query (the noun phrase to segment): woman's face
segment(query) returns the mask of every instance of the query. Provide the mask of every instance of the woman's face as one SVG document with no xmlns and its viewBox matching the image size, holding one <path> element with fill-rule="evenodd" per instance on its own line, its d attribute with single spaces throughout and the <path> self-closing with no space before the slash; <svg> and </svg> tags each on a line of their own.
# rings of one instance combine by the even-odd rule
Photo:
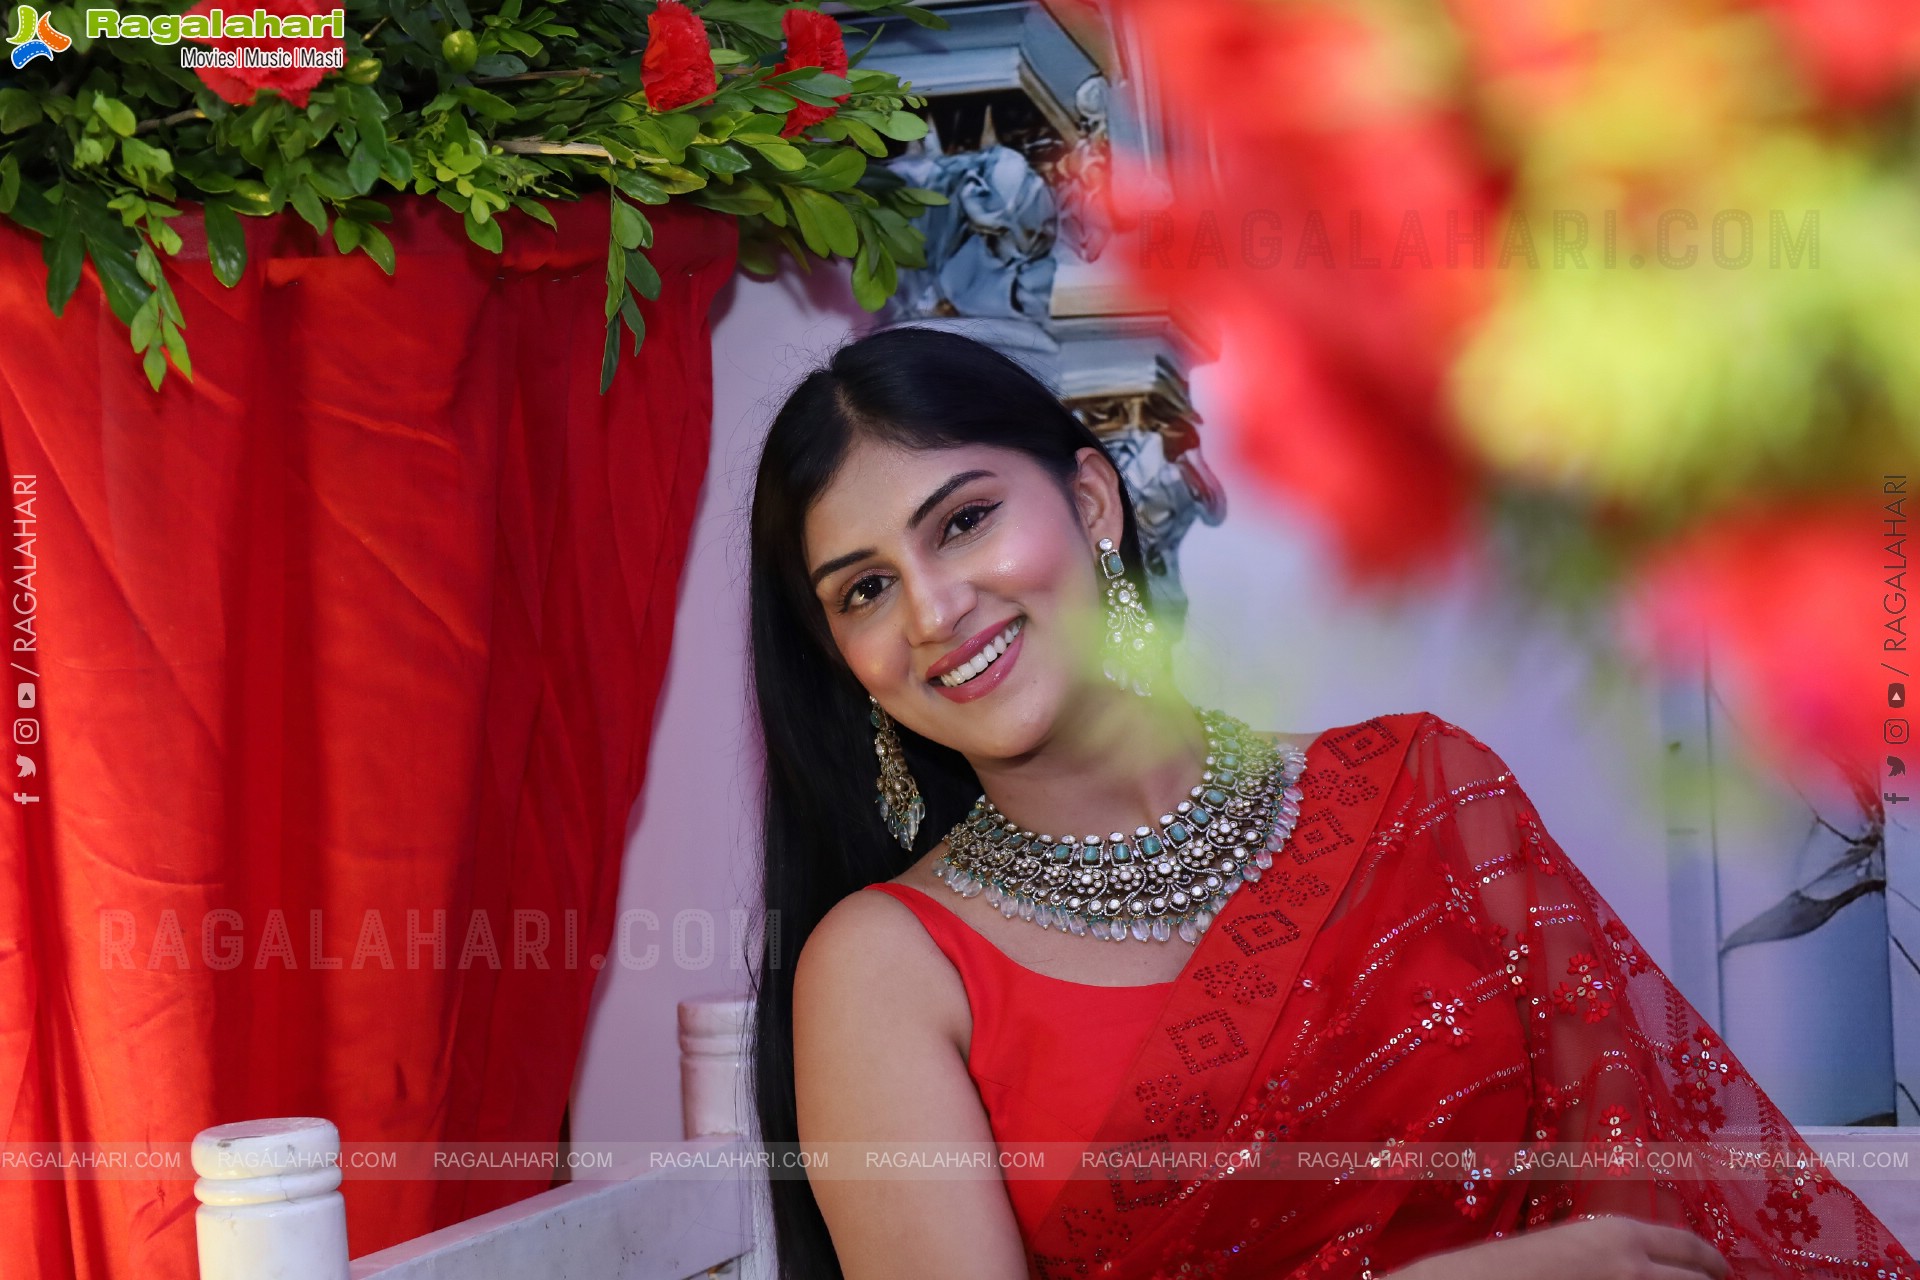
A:
<svg viewBox="0 0 1920 1280">
<path fill-rule="evenodd" d="M 1116 472 L 1099 449 L 1081 449 L 1080 466 L 1067 491 L 1033 459 L 1017 450 L 981 445 L 912 451 L 858 436 L 840 469 L 807 514 L 802 551 L 836 645 L 856 678 L 892 717 L 912 730 L 974 758 L 1013 758 L 1040 746 L 1063 709 L 1097 672 L 1097 642 L 1102 585 L 1094 548 L 1103 536 L 1118 545 L 1123 527 Z"/>
</svg>

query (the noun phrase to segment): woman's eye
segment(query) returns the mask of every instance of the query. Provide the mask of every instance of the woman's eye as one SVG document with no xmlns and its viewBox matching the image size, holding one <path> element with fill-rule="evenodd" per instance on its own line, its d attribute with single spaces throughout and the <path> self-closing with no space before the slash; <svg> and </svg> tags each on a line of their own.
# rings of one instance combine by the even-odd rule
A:
<svg viewBox="0 0 1920 1280">
<path fill-rule="evenodd" d="M 857 579 L 847 588 L 840 601 L 840 613 L 849 612 L 871 602 L 885 586 L 885 580 L 878 575 L 869 574 Z M 946 530 L 957 530 L 958 536 L 973 532 L 990 513 L 998 507 L 999 502 L 978 502 L 956 511 L 947 522 Z"/>
<path fill-rule="evenodd" d="M 873 597 L 862 594 L 864 588 L 872 584 L 877 592 L 880 579 L 874 575 L 867 575 L 852 583 L 843 597 L 841 604 L 843 612 L 857 605 L 866 603 Z"/>
<path fill-rule="evenodd" d="M 981 521 L 998 506 L 997 503 L 977 503 L 963 508 L 952 516 L 947 527 L 952 528 L 964 521 L 968 522 L 958 531 L 967 533 L 978 527 Z"/>
</svg>

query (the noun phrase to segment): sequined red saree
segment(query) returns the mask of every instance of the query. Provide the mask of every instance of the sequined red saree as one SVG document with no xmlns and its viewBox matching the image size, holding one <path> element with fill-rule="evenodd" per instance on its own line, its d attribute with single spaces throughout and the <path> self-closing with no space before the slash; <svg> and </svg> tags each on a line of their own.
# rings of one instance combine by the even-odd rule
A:
<svg viewBox="0 0 1920 1280">
<path fill-rule="evenodd" d="M 1685 1228 L 1717 1245 L 1738 1279 L 1784 1275 L 1920 1277 L 1912 1258 L 1853 1194 L 1819 1169 L 1813 1153 L 1553 840 L 1502 759 L 1469 733 L 1428 713 L 1403 713 L 1327 732 L 1309 748 L 1299 825 L 1266 874 L 1233 895 L 1186 965 L 1097 1137 L 1109 1149 L 1217 1143 L 1548 1143 L 1604 1149 L 1764 1136 L 1806 1161 L 1759 1177 L 1503 1176 L 1497 1167 L 1444 1178 L 1237 1179 L 1097 1168 L 1075 1173 L 1028 1240 L 1031 1273 L 1042 1280 L 1230 1277 L 1239 1280 L 1378 1276 L 1419 1258 L 1587 1214 L 1620 1214 Z"/>
</svg>

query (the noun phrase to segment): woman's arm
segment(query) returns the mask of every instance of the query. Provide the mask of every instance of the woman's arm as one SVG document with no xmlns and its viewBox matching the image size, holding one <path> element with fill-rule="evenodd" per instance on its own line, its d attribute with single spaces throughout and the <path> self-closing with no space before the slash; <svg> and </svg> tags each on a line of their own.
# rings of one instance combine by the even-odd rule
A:
<svg viewBox="0 0 1920 1280">
<path fill-rule="evenodd" d="M 799 1137 L 804 1148 L 820 1142 L 886 1144 L 994 1142 L 987 1117 L 958 1045 L 968 1003 L 957 975 L 911 914 L 883 895 L 862 891 L 835 905 L 810 935 L 796 963 L 794 979 L 795 1064 Z M 1004 1182 L 997 1174 L 959 1177 L 879 1176 L 845 1169 L 840 1177 L 818 1176 L 811 1184 L 847 1280 L 1026 1280 L 1025 1254 Z"/>
</svg>

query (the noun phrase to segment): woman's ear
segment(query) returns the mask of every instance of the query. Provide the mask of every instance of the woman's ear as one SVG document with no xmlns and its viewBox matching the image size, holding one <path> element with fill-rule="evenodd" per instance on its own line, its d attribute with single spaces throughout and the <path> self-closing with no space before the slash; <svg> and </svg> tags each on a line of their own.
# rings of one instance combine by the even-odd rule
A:
<svg viewBox="0 0 1920 1280">
<path fill-rule="evenodd" d="M 1102 448 L 1084 447 L 1077 451 L 1078 468 L 1070 486 L 1077 511 L 1092 543 L 1097 545 L 1099 538 L 1111 538 L 1117 547 L 1122 537 L 1124 522 L 1120 489 L 1123 482 L 1109 455 Z"/>
</svg>

